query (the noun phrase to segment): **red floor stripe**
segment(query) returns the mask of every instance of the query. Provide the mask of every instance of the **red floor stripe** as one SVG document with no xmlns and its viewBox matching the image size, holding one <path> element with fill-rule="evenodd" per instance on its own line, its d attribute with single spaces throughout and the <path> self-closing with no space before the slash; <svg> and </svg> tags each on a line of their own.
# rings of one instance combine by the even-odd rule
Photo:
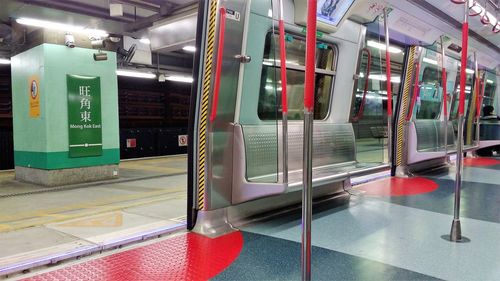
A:
<svg viewBox="0 0 500 281">
<path fill-rule="evenodd" d="M 416 195 L 431 192 L 438 188 L 438 184 L 431 180 L 424 178 L 420 177 L 404 178 L 390 177 L 360 185 L 357 189 L 365 191 L 367 195 L 386 196 L 403 196 Z"/>
<path fill-rule="evenodd" d="M 500 160 L 490 158 L 480 157 L 478 158 L 465 158 L 464 161 L 464 166 L 489 166 L 498 165 L 500 164 Z"/>
<path fill-rule="evenodd" d="M 243 242 L 242 234 L 238 231 L 227 235 L 213 239 L 193 233 L 187 233 L 156 243 L 109 256 L 70 266 L 46 273 L 25 280 L 145 280 L 208 280 L 224 270 L 237 258 L 242 248 Z"/>
</svg>

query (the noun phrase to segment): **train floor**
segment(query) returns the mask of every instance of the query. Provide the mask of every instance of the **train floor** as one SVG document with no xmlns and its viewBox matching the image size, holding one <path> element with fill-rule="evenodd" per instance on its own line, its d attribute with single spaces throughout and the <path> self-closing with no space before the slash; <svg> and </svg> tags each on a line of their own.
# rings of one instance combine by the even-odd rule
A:
<svg viewBox="0 0 500 281">
<path fill-rule="evenodd" d="M 347 206 L 335 207 L 323 204 L 314 208 L 312 231 L 312 280 L 498 280 L 500 273 L 500 235 L 500 158 L 477 158 L 465 160 L 461 208 L 462 234 L 470 240 L 460 243 L 450 242 L 442 238 L 449 235 L 453 212 L 454 166 L 445 171 L 437 171 L 406 180 L 385 178 L 356 186 L 352 191 L 351 201 Z M 31 280 L 268 280 L 300 280 L 301 222 L 300 211 L 246 225 L 232 233 L 212 239 L 193 233 L 185 232 L 100 256 L 95 256 L 26 275 L 16 277 Z"/>
<path fill-rule="evenodd" d="M 120 162 L 120 178 L 110 181 L 49 188 L 14 181 L 14 171 L 9 171 L 0 173 L 0 275 L 21 268 L 45 263 L 60 259 L 94 252 L 125 243 L 143 239 L 145 235 L 156 235 L 184 228 L 186 210 L 187 158 L 184 154 L 157 158 L 126 161 Z"/>
</svg>

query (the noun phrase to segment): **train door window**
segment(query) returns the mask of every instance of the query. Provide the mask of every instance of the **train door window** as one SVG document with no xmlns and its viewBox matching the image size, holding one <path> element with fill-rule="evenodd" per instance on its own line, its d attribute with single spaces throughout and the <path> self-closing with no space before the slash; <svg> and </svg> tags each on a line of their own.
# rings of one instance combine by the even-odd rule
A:
<svg viewBox="0 0 500 281">
<path fill-rule="evenodd" d="M 440 61 L 440 54 L 428 49 L 423 49 L 423 58 L 421 62 L 421 72 L 419 73 L 421 82 L 414 110 L 415 119 L 438 119 L 440 116 L 442 105 L 442 88 L 440 87 L 442 74 L 438 61 Z"/>
<path fill-rule="evenodd" d="M 272 120 L 281 118 L 281 111 L 277 112 L 279 103 L 277 97 L 281 96 L 280 61 L 274 58 L 280 58 L 278 43 L 279 36 L 270 32 L 267 36 L 266 39 L 258 105 L 258 115 L 261 120 Z M 303 100 L 305 69 L 305 39 L 294 36 L 287 35 L 286 39 L 287 61 L 287 86 L 288 100 L 289 120 L 299 120 L 303 119 Z M 314 119 L 318 120 L 322 120 L 327 117 L 329 110 L 329 105 L 331 97 L 335 72 L 336 58 L 336 50 L 334 46 L 323 43 L 318 43 L 317 45 L 315 82 L 316 86 L 314 110 Z"/>
<path fill-rule="evenodd" d="M 494 110 L 497 114 L 498 116 L 499 109 L 495 107 L 497 104 L 495 100 L 499 98 L 495 96 L 497 85 L 496 78 L 495 74 L 488 72 L 486 72 L 485 83 L 484 94 L 482 106 L 483 108 L 486 106 L 493 106 Z M 482 116 L 483 116 L 484 112 L 481 112 Z"/>
<path fill-rule="evenodd" d="M 457 76 L 455 80 L 455 85 L 453 95 L 453 99 L 451 107 L 452 109 L 450 116 L 450 120 L 456 120 L 458 117 L 459 98 L 460 88 L 460 65 L 457 70 Z M 465 102 L 464 106 L 465 110 L 466 115 L 469 109 L 469 104 L 472 94 L 472 89 L 474 73 L 473 69 L 467 69 L 466 74 L 465 98 Z"/>
<path fill-rule="evenodd" d="M 366 40 L 365 45 L 360 54 L 359 63 L 357 72 L 358 78 L 354 86 L 351 110 L 351 120 L 355 136 L 356 144 L 356 158 L 358 162 L 365 163 L 383 163 L 384 159 L 386 146 L 387 132 L 387 91 L 385 47 L 384 39 L 378 35 L 373 33 L 368 33 Z M 391 60 L 391 88 L 393 95 L 393 102 L 394 106 L 399 93 L 404 60 L 404 47 L 390 44 Z M 378 26 L 372 29 L 378 30 Z M 371 25 L 378 25 L 378 22 Z"/>
<path fill-rule="evenodd" d="M 379 119 L 381 124 L 385 124 L 385 118 L 387 111 L 387 91 L 385 65 L 385 46 L 381 43 L 380 38 L 370 35 L 367 39 L 367 44 L 364 50 L 369 50 L 366 52 L 362 52 L 358 69 L 359 73 L 356 86 L 354 93 L 353 105 L 351 115 L 353 119 L 362 115 L 364 119 Z M 391 55 L 391 88 L 393 95 L 394 105 L 400 89 L 401 78 L 404 60 L 404 52 L 401 47 L 390 45 Z M 364 102 L 362 114 L 360 114 L 360 108 L 363 101 L 364 91 L 366 79 L 368 79 L 366 96 Z M 368 65 L 368 57 L 370 57 L 370 73 L 367 75 Z"/>
</svg>

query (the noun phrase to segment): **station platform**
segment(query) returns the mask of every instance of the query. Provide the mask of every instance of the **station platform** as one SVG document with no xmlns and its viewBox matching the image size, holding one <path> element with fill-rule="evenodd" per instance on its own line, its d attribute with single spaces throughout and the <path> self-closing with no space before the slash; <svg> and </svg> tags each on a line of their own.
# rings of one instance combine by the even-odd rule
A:
<svg viewBox="0 0 500 281">
<path fill-rule="evenodd" d="M 15 180 L 13 171 L 0 172 L 0 276 L 26 269 L 98 252 L 125 244 L 169 233 L 185 228 L 186 182 L 187 159 L 186 154 L 156 158 L 124 161 L 120 163 L 120 178 L 108 181 L 48 188 L 21 182 Z"/>
<path fill-rule="evenodd" d="M 414 178 L 402 185 L 392 178 L 385 178 L 357 186 L 353 190 L 349 205 L 333 208 L 327 204 L 316 205 L 314 209 L 312 236 L 312 280 L 498 280 L 500 273 L 500 244 L 499 239 L 500 230 L 500 159 L 466 159 L 464 168 L 461 210 L 462 234 L 471 240 L 466 243 L 454 243 L 444 240 L 441 236 L 449 234 L 453 214 L 454 168 L 444 171 L 437 171 Z M 31 280 L 263 280 L 300 280 L 300 259 L 301 223 L 299 211 L 242 226 L 238 231 L 213 239 L 207 238 L 194 233 L 184 232 L 141 245 L 115 251 L 102 256 L 93 256 L 26 275 L 15 276 L 16 279 Z"/>
</svg>

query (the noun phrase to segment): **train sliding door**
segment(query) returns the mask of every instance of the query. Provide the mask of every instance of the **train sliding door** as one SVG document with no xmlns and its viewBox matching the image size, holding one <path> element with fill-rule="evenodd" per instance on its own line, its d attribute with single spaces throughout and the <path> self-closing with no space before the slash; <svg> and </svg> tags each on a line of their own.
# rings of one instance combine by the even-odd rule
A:
<svg viewBox="0 0 500 281">
<path fill-rule="evenodd" d="M 351 115 L 351 122 L 353 126 L 356 139 L 356 158 L 359 163 L 386 163 L 388 146 L 387 139 L 387 96 L 386 73 L 385 67 L 386 63 L 384 39 L 377 35 L 372 33 L 367 36 L 360 54 L 357 77 L 353 93 L 354 94 Z M 389 51 L 391 54 L 391 84 L 393 96 L 393 104 L 396 104 L 397 96 L 400 90 L 404 59 L 404 50 L 402 47 L 391 45 Z M 378 22 L 371 25 L 378 25 Z"/>
</svg>

